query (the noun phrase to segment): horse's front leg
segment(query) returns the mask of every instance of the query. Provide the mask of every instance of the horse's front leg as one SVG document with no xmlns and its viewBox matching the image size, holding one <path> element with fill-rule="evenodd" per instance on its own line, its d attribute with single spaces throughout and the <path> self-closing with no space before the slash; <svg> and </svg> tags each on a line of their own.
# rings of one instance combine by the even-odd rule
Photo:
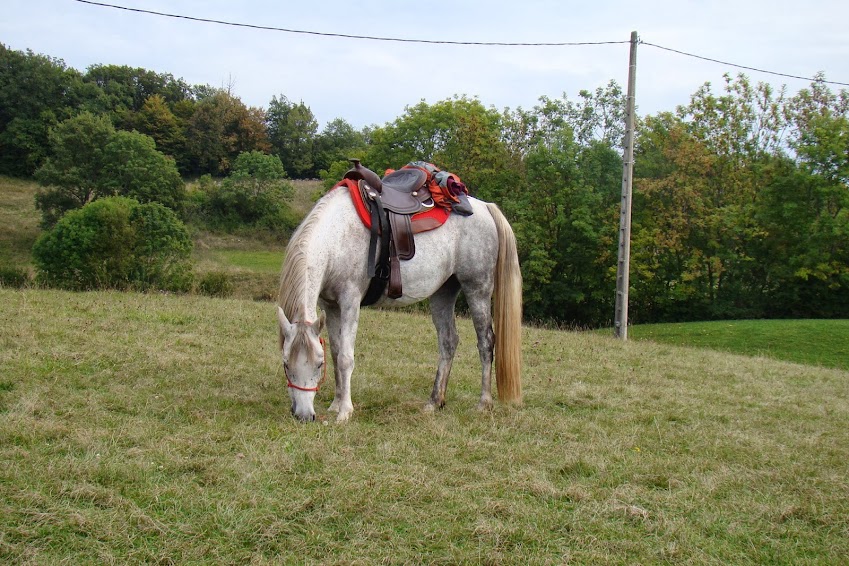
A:
<svg viewBox="0 0 849 566">
<path fill-rule="evenodd" d="M 459 292 L 459 286 L 455 280 L 449 280 L 439 291 L 430 298 L 432 320 L 436 329 L 439 352 L 438 365 L 430 399 L 424 410 L 431 412 L 444 407 L 448 382 L 460 336 L 457 333 L 454 313 L 456 300 Z"/>
<path fill-rule="evenodd" d="M 349 419 L 353 411 L 350 386 L 354 365 L 354 351 L 359 315 L 359 306 L 356 302 L 354 306 L 342 306 L 335 304 L 325 306 L 327 326 L 330 339 L 331 354 L 334 364 L 335 388 L 334 399 L 328 410 L 337 413 L 337 422 L 343 422 Z"/>
</svg>

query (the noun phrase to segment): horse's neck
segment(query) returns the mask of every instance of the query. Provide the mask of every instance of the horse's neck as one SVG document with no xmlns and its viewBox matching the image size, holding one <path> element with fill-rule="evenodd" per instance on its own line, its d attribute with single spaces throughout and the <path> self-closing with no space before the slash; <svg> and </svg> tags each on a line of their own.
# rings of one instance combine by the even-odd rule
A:
<svg viewBox="0 0 849 566">
<path fill-rule="evenodd" d="M 338 217 L 334 210 L 345 203 L 341 199 L 349 199 L 349 195 L 331 194 L 324 197 L 311 212 L 294 235 L 289 247 L 284 265 L 284 274 L 281 283 L 281 302 L 288 317 L 293 316 L 300 320 L 314 320 L 317 316 L 317 305 L 327 273 L 333 249 L 328 243 L 336 239 L 329 234 L 333 231 L 334 219 Z"/>
</svg>

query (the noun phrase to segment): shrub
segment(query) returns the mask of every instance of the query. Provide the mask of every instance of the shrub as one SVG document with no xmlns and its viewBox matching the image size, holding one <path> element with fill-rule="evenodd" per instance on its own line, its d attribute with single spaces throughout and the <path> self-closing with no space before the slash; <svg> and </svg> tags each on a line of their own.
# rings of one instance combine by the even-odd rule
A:
<svg viewBox="0 0 849 566">
<path fill-rule="evenodd" d="M 190 288 L 192 276 L 190 258 L 192 243 L 185 227 L 173 211 L 157 203 L 143 203 L 124 197 L 110 197 L 95 201 L 79 209 L 68 212 L 53 228 L 38 239 L 33 249 L 33 258 L 37 268 L 39 281 L 47 285 L 74 290 L 113 288 L 158 289 L 180 291 Z"/>
<path fill-rule="evenodd" d="M 158 203 L 149 203 L 135 206 L 130 213 L 130 223 L 135 229 L 134 260 L 130 277 L 136 287 L 143 289 L 156 288 L 177 291 L 190 291 L 193 276 L 190 258 L 192 250 L 192 241 L 184 224 L 178 219 L 173 211 Z"/>
<path fill-rule="evenodd" d="M 30 274 L 26 269 L 12 266 L 0 266 L 0 287 L 17 288 L 25 288 L 30 282 Z"/>
<path fill-rule="evenodd" d="M 204 295 L 216 297 L 225 297 L 230 296 L 233 290 L 233 286 L 228 275 L 223 272 L 208 272 L 202 276 L 198 283 L 198 292 Z"/>
<path fill-rule="evenodd" d="M 242 227 L 258 228 L 277 233 L 287 233 L 297 226 L 298 220 L 290 211 L 288 204 L 294 193 L 294 187 L 285 179 L 285 171 L 278 157 L 254 151 L 240 154 L 233 165 L 231 175 L 217 184 L 210 179 L 200 178 L 197 190 L 190 195 L 190 217 L 204 220 L 211 227 L 234 232 Z"/>
</svg>

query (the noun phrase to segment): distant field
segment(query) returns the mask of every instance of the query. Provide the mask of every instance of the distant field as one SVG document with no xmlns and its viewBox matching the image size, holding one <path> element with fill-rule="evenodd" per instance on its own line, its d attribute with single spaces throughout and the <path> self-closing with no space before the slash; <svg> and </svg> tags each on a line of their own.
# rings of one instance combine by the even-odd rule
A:
<svg viewBox="0 0 849 566">
<path fill-rule="evenodd" d="M 214 253 L 220 263 L 232 266 L 238 268 L 259 273 L 278 273 L 282 264 L 283 254 L 279 251 L 253 251 L 225 250 Z"/>
<path fill-rule="evenodd" d="M 31 268 L 30 250 L 40 232 L 39 227 L 40 216 L 35 207 L 35 201 L 36 185 L 32 182 L 0 176 L 0 267 Z"/>
<path fill-rule="evenodd" d="M 291 182 L 295 188 L 295 192 L 291 204 L 292 208 L 303 217 L 313 207 L 322 188 L 322 182 L 319 180 L 295 180 Z"/>
<path fill-rule="evenodd" d="M 431 389 L 436 359 L 435 339 L 428 315 L 365 310 L 360 323 L 353 388 L 354 415 L 347 425 L 323 424 L 333 392 L 330 382 L 318 393 L 319 422 L 302 426 L 288 415 L 287 395 L 280 368 L 273 305 L 243 300 L 108 292 L 0 291 L 0 564 L 220 563 L 225 564 L 844 564 L 849 553 L 849 372 L 640 340 L 625 343 L 595 333 L 524 329 L 525 405 L 478 413 L 479 367 L 471 321 L 458 320 L 461 341 L 444 410 L 432 415 L 421 411 Z"/>
<path fill-rule="evenodd" d="M 691 347 L 706 348 L 753 356 L 764 356 L 801 363 L 849 370 L 849 320 L 743 320 L 669 324 L 637 325 L 629 328 L 629 337 L 638 340 L 647 340 Z"/>
</svg>

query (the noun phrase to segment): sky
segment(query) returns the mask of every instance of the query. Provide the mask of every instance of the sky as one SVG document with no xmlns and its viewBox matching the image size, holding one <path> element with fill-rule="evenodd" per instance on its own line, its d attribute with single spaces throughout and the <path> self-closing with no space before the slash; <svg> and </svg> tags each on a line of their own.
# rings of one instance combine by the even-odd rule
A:
<svg viewBox="0 0 849 566">
<path fill-rule="evenodd" d="M 421 100 L 431 104 L 461 94 L 498 109 L 532 108 L 542 96 L 578 100 L 580 90 L 594 90 L 614 80 L 625 90 L 628 81 L 629 41 L 632 30 L 639 33 L 636 75 L 636 111 L 641 116 L 676 110 L 706 81 L 720 94 L 725 73 L 745 73 L 752 81 L 787 87 L 789 95 L 809 86 L 811 81 L 762 73 L 690 57 L 655 47 L 660 46 L 738 65 L 807 78 L 823 71 L 833 92 L 849 87 L 849 1 L 822 0 L 650 1 L 466 0 L 415 2 L 404 0 L 313 1 L 265 0 L 102 0 L 109 4 L 207 19 L 312 32 L 440 41 L 534 43 L 622 42 L 602 45 L 535 47 L 423 44 L 343 38 L 236 27 L 158 16 L 83 3 L 76 0 L 0 0 L 0 42 L 13 50 L 30 50 L 64 60 L 66 65 L 82 71 L 94 64 L 127 65 L 173 75 L 189 83 L 228 88 L 248 106 L 267 107 L 274 95 L 308 105 L 322 127 L 338 117 L 358 128 L 392 122 Z"/>
</svg>

